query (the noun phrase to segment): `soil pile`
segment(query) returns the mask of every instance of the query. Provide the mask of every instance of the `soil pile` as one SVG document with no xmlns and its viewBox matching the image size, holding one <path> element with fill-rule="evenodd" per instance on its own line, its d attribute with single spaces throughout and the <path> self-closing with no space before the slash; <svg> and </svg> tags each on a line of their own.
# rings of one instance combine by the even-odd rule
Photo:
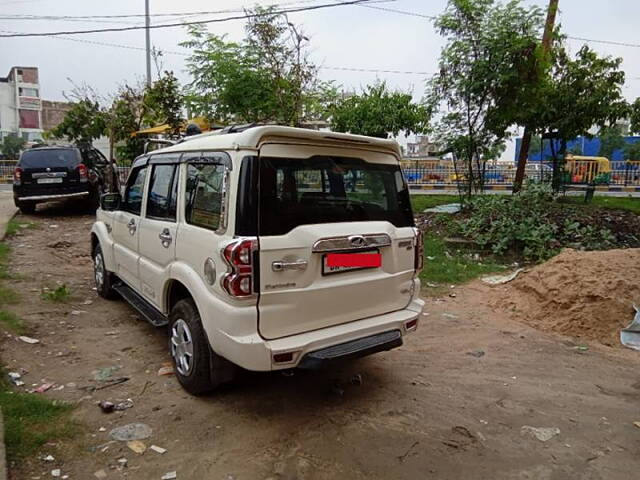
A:
<svg viewBox="0 0 640 480">
<path fill-rule="evenodd" d="M 623 249 L 586 252 L 567 249 L 547 262 L 534 268 L 503 287 L 495 287 L 497 299 L 491 302 L 494 307 L 505 309 L 516 319 L 541 330 L 554 332 L 585 339 L 594 340 L 609 346 L 619 346 L 619 331 L 630 323 L 634 315 L 633 304 L 640 306 L 640 249 Z"/>
</svg>

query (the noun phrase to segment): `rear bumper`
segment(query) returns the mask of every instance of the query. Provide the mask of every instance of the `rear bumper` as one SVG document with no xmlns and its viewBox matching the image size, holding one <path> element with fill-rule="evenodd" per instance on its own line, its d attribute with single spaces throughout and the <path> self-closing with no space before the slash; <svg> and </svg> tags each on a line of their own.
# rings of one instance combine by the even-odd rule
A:
<svg viewBox="0 0 640 480">
<path fill-rule="evenodd" d="M 70 193 L 52 193 L 36 195 L 31 195 L 27 194 L 23 196 L 14 196 L 14 201 L 32 201 L 39 202 L 59 199 L 74 198 L 89 196 L 90 192 L 88 191 L 82 191 L 84 192 Z"/>
<path fill-rule="evenodd" d="M 316 368 L 322 364 L 336 360 L 366 355 L 400 346 L 404 335 L 417 329 L 417 324 L 406 325 L 418 320 L 425 302 L 416 296 L 405 309 L 313 331 L 273 340 L 266 340 L 256 334 L 234 337 L 220 330 L 210 336 L 211 343 L 217 353 L 243 368 L 255 371 L 281 370 L 295 368 Z M 291 354 L 290 360 L 279 362 L 274 359 L 287 354 Z"/>
<path fill-rule="evenodd" d="M 336 361 L 345 360 L 364 356 L 379 352 L 393 349 L 402 345 L 402 334 L 398 329 L 378 334 L 347 342 L 308 353 L 302 359 L 298 364 L 298 368 L 305 369 L 318 369 L 328 365 Z"/>
</svg>

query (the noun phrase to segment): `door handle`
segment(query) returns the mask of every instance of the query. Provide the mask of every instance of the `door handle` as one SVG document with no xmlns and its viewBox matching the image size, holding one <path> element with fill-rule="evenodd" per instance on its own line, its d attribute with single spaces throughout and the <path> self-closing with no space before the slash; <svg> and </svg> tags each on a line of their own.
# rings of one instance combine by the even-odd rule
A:
<svg viewBox="0 0 640 480">
<path fill-rule="evenodd" d="M 134 235 L 137 229 L 134 218 L 133 220 L 132 218 L 128 223 L 127 226 L 129 230 L 130 235 Z"/>
<path fill-rule="evenodd" d="M 162 230 L 162 231 L 158 236 L 161 241 L 162 245 L 164 248 L 168 248 L 172 242 L 172 237 L 170 232 L 168 228 L 166 228 Z"/>
<path fill-rule="evenodd" d="M 272 269 L 274 272 L 278 272 L 286 270 L 306 270 L 308 263 L 306 260 L 300 260 L 302 259 L 291 262 L 279 261 L 274 261 L 272 264 Z"/>
</svg>

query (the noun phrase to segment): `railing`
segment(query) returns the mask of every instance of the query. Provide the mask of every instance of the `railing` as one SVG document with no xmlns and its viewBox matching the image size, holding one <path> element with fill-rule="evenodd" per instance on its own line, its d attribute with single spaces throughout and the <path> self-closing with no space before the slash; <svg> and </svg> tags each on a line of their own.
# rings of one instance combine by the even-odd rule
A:
<svg viewBox="0 0 640 480">
<path fill-rule="evenodd" d="M 592 165 L 583 165 L 583 161 L 567 164 L 567 170 L 564 170 L 564 182 L 573 185 L 584 185 L 590 182 L 614 186 L 640 186 L 640 161 L 615 162 L 610 165 L 612 169 L 608 172 L 601 171 L 591 162 L 586 162 Z M 403 168 L 404 175 L 410 185 L 443 185 L 455 187 L 457 183 L 466 181 L 466 175 L 463 169 L 456 171 L 452 165 L 437 165 L 431 164 L 427 166 L 415 166 Z M 515 177 L 515 166 L 509 165 L 499 165 L 497 166 L 487 166 L 484 172 L 484 185 L 512 185 Z M 526 178 L 538 181 L 551 181 L 553 169 L 551 164 L 528 164 L 525 174 Z M 17 161 L 2 160 L 0 164 L 0 184 L 11 184 L 13 180 L 13 174 Z M 118 166 L 117 170 L 121 184 L 125 184 L 130 168 L 127 166 Z M 480 172 L 474 172 L 476 178 L 480 176 Z"/>
</svg>

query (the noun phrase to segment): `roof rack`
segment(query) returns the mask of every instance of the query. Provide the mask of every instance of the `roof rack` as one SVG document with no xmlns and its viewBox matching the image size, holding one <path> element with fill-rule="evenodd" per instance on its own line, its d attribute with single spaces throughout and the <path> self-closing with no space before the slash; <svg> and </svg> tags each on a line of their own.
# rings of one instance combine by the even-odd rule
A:
<svg viewBox="0 0 640 480">
<path fill-rule="evenodd" d="M 239 133 L 249 129 L 261 125 L 255 122 L 253 123 L 241 124 L 228 126 L 219 131 L 219 134 Z"/>
</svg>

